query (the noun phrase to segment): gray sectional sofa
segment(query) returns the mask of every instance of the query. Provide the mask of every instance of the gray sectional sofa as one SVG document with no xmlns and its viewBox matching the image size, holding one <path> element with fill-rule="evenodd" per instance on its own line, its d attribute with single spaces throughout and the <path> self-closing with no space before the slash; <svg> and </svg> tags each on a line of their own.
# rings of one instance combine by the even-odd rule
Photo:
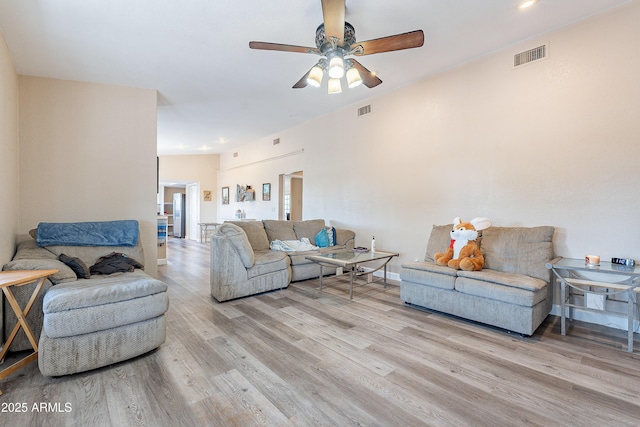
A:
<svg viewBox="0 0 640 427">
<path fill-rule="evenodd" d="M 220 302 L 282 288 L 286 288 L 290 282 L 320 277 L 320 266 L 304 258 L 310 251 L 288 252 L 270 250 L 270 243 L 276 240 L 291 241 L 307 238 L 314 245 L 316 235 L 326 226 L 323 219 L 302 221 L 267 220 L 259 221 L 234 221 L 226 222 L 217 227 L 211 238 L 211 254 L 210 275 L 211 295 Z M 355 236 L 353 231 L 342 229 L 336 229 L 336 245 L 318 249 L 318 251 L 332 251 L 340 249 L 353 249 Z M 322 269 L 327 274 L 331 274 L 331 269 Z"/>
<path fill-rule="evenodd" d="M 129 246 L 95 246 L 57 245 L 39 246 L 36 240 L 29 239 L 18 242 L 17 251 L 12 261 L 3 266 L 3 270 L 30 270 L 55 269 L 59 271 L 46 281 L 38 299 L 27 317 L 29 324 L 39 341 L 38 366 L 43 375 L 58 376 L 86 371 L 129 359 L 151 351 L 161 345 L 165 340 L 166 327 L 164 315 L 169 305 L 166 283 L 148 276 L 142 269 L 132 268 L 132 272 L 118 272 L 111 274 L 90 274 L 88 278 L 80 278 L 74 269 L 59 260 L 61 254 L 82 261 L 85 267 L 91 267 L 101 258 L 114 252 L 123 254 L 132 261 L 138 260 L 144 263 L 144 253 L 140 243 Z M 35 288 L 35 283 L 16 288 L 14 294 L 22 308 Z M 19 351 L 31 348 L 24 332 L 20 331 L 9 351 Z M 5 307 L 4 333 L 6 337 L 16 323 L 15 313 Z M 111 224 L 117 230 L 120 223 L 116 221 Z"/>
<path fill-rule="evenodd" d="M 483 231 L 478 241 L 485 260 L 484 270 L 478 271 L 463 271 L 437 265 L 434 261 L 434 254 L 445 250 L 449 245 L 452 225 L 433 226 L 424 261 L 403 263 L 401 271 L 401 298 L 405 303 L 449 314 L 516 332 L 525 335 L 532 335 L 551 310 L 553 299 L 552 283 L 550 273 L 544 265 L 555 257 L 552 243 L 554 228 L 549 226 L 528 228 L 522 227 L 491 227 Z"/>
</svg>

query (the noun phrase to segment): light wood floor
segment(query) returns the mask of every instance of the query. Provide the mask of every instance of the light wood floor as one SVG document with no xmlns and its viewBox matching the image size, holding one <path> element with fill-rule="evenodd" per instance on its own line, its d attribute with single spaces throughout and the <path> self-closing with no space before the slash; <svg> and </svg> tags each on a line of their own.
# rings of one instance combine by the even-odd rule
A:
<svg viewBox="0 0 640 427">
<path fill-rule="evenodd" d="M 166 342 L 154 352 L 129 361 L 90 372 L 58 378 L 42 377 L 34 363 L 0 382 L 0 426 L 248 426 L 259 425 L 282 426 L 356 426 L 484 425 L 605 426 L 640 424 L 640 353 L 626 353 L 626 332 L 576 322 L 566 337 L 559 335 L 559 320 L 551 316 L 530 339 L 440 314 L 410 308 L 401 303 L 397 282 L 385 290 L 380 283 L 357 287 L 352 303 L 348 298 L 348 283 L 325 283 L 324 293 L 319 294 L 316 281 L 294 283 L 287 289 L 219 304 L 209 294 L 209 251 L 205 244 L 171 239 L 169 247 L 169 265 L 159 267 L 159 276 L 169 284 L 171 301 Z"/>
</svg>

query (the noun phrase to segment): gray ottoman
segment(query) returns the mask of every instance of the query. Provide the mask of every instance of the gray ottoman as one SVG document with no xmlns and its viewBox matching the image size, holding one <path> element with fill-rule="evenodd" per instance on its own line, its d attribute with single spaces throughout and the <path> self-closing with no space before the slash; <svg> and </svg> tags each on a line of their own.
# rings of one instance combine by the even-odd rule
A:
<svg viewBox="0 0 640 427">
<path fill-rule="evenodd" d="M 149 276 L 140 270 L 134 272 L 120 273 L 102 277 L 93 275 L 91 280 L 80 280 L 53 286 L 46 294 L 43 301 L 44 322 L 39 342 L 38 366 L 44 376 L 60 376 L 90 370 L 132 358 L 155 349 L 164 342 L 166 329 L 164 316 L 169 304 L 166 284 Z"/>
</svg>

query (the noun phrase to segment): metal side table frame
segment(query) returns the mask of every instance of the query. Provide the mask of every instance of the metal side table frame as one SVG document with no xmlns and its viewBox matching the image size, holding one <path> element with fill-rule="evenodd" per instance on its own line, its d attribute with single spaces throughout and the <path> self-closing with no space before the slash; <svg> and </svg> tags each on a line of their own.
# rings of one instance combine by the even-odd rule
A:
<svg viewBox="0 0 640 427">
<path fill-rule="evenodd" d="M 586 296 L 587 293 L 592 294 L 610 296 L 620 294 L 627 294 L 627 305 L 628 337 L 627 352 L 633 352 L 635 311 L 637 306 L 636 294 L 640 291 L 640 267 L 636 266 L 631 267 L 604 262 L 597 266 L 588 266 L 583 259 L 574 259 L 558 257 L 545 265 L 551 270 L 560 282 L 561 316 L 561 334 L 566 336 L 566 309 L 569 309 L 569 320 L 573 320 L 573 308 L 579 308 L 589 310 L 594 310 L 584 306 L 574 305 L 572 289 L 578 290 Z M 599 273 L 611 276 L 612 281 L 594 280 L 584 276 L 588 273 Z M 626 277 L 622 280 L 614 281 L 615 276 Z M 594 290 L 592 288 L 604 289 L 604 291 Z"/>
</svg>

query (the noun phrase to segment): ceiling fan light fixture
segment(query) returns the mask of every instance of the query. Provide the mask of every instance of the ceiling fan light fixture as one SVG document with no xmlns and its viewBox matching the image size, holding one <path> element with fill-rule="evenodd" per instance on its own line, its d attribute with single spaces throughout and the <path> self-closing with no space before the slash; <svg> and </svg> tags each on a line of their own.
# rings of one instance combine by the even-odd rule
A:
<svg viewBox="0 0 640 427">
<path fill-rule="evenodd" d="M 339 78 L 330 78 L 328 81 L 328 94 L 338 94 L 342 92 L 342 90 L 341 83 Z"/>
<path fill-rule="evenodd" d="M 357 69 L 353 68 L 351 68 L 347 71 L 346 76 L 348 83 L 348 87 L 350 88 L 354 88 L 361 85 L 363 82 L 361 77 Z"/>
<path fill-rule="evenodd" d="M 329 63 L 329 68 L 328 73 L 330 78 L 339 79 L 344 76 L 344 62 L 341 56 L 336 54 L 336 55 L 331 57 Z"/>
<path fill-rule="evenodd" d="M 320 87 L 323 77 L 323 71 L 321 67 L 317 65 L 310 70 L 310 71 L 306 81 L 308 85 L 315 87 Z"/>
</svg>

